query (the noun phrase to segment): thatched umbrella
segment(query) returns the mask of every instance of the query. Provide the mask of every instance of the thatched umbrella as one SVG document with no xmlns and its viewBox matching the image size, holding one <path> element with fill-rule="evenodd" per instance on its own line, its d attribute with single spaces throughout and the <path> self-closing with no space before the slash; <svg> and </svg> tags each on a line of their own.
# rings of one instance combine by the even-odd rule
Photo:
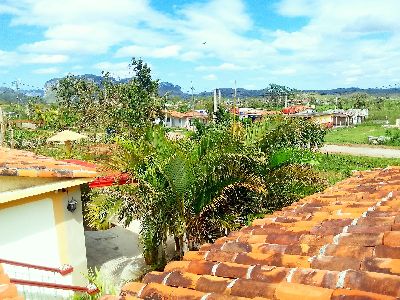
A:
<svg viewBox="0 0 400 300">
<path fill-rule="evenodd" d="M 69 130 L 65 130 L 61 132 L 60 132 L 53 136 L 47 139 L 47 142 L 63 142 L 65 145 L 67 154 L 69 155 L 70 154 L 72 149 L 72 145 L 71 142 L 73 141 L 77 141 L 88 137 L 86 136 Z"/>
</svg>

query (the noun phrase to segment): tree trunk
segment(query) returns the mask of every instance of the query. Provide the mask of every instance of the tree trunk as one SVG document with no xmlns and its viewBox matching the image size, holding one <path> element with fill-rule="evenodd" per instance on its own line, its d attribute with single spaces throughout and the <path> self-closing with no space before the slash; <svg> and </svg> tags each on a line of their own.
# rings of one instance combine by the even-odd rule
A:
<svg viewBox="0 0 400 300">
<path fill-rule="evenodd" d="M 178 255 L 181 256 L 181 246 L 179 238 L 180 237 L 174 236 L 175 246 L 175 250 Z"/>
</svg>

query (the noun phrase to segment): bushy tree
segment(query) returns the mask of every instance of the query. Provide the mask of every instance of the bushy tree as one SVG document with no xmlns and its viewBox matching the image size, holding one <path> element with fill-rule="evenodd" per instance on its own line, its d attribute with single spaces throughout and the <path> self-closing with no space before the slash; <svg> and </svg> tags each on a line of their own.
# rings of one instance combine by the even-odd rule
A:
<svg viewBox="0 0 400 300">
<path fill-rule="evenodd" d="M 151 70 L 148 65 L 141 60 L 142 59 L 137 60 L 133 58 L 130 66 L 134 73 L 132 78 L 127 83 L 118 84 L 115 97 L 117 98 L 117 104 L 110 108 L 110 115 L 113 122 L 112 126 L 118 128 L 120 132 L 128 130 L 132 133 L 144 128 L 152 123 L 158 118 L 163 119 L 163 100 L 165 99 L 158 97 L 158 81 L 151 78 Z"/>
<path fill-rule="evenodd" d="M 271 153 L 277 149 L 292 147 L 307 149 L 319 148 L 323 144 L 326 131 L 322 126 L 301 118 L 297 118 L 281 117 L 279 116 L 270 118 L 269 120 L 271 128 L 262 138 L 260 145 L 262 151 Z"/>
<path fill-rule="evenodd" d="M 368 94 L 364 93 L 357 93 L 353 95 L 352 94 L 351 99 L 354 101 L 353 108 L 359 109 L 363 109 L 366 108 L 367 101 L 368 97 Z"/>
<path fill-rule="evenodd" d="M 264 94 L 268 102 L 273 106 L 278 107 L 283 105 L 285 100 L 285 96 L 289 100 L 294 98 L 296 93 L 296 90 L 292 88 L 281 85 L 271 83 L 264 91 Z"/>
<path fill-rule="evenodd" d="M 63 127 L 92 128 L 96 130 L 102 130 L 109 128 L 120 133 L 125 132 L 129 134 L 134 134 L 141 130 L 153 122 L 158 118 L 162 119 L 163 115 L 163 99 L 158 96 L 158 81 L 152 79 L 150 67 L 140 59 L 133 58 L 130 67 L 133 72 L 133 77 L 128 80 L 116 82 L 108 73 L 104 73 L 100 84 L 86 78 L 77 76 L 69 75 L 59 81 L 54 87 L 60 115 L 64 121 Z"/>
</svg>

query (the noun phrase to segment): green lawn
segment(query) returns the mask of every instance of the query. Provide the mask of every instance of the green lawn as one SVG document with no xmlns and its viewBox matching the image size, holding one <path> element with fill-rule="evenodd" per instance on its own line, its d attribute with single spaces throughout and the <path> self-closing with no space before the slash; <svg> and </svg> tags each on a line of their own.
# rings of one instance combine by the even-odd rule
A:
<svg viewBox="0 0 400 300">
<path fill-rule="evenodd" d="M 384 136 L 386 129 L 382 125 L 374 124 L 365 124 L 361 125 L 344 128 L 332 129 L 327 134 L 325 139 L 326 143 L 337 144 L 368 144 L 368 136 Z"/>
<path fill-rule="evenodd" d="M 333 184 L 346 178 L 350 176 L 353 170 L 367 170 L 375 168 L 383 168 L 389 166 L 400 166 L 400 159 L 384 158 L 376 158 L 370 157 L 358 156 L 335 154 L 328 154 L 316 153 L 316 156 L 319 163 L 316 168 L 327 181 L 331 184 Z"/>
</svg>

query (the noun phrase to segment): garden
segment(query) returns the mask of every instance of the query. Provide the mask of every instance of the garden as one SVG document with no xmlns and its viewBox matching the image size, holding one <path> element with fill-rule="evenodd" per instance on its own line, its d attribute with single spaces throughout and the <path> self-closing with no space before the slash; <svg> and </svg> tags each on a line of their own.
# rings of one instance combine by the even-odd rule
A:
<svg viewBox="0 0 400 300">
<path fill-rule="evenodd" d="M 381 159 L 340 155 L 326 155 L 316 151 L 324 144 L 325 139 L 330 142 L 344 142 L 348 140 L 363 143 L 366 136 L 373 134 L 386 134 L 386 130 L 368 124 L 353 128 L 340 129 L 340 134 L 336 134 L 306 120 L 281 116 L 269 116 L 259 122 L 245 122 L 223 110 L 219 110 L 214 120 L 207 123 L 195 123 L 196 129 L 178 140 L 169 140 L 166 128 L 154 121 L 163 119 L 165 99 L 156 95 L 158 81 L 152 80 L 150 68 L 142 61 L 133 59 L 131 66 L 135 74 L 131 81 L 123 83 L 112 82 L 106 73 L 100 85 L 74 77 L 65 77 L 55 88 L 58 102 L 51 105 L 37 103 L 28 105 L 29 116 L 40 124 L 36 131 L 14 128 L 13 137 L 15 147 L 62 159 L 71 157 L 96 163 L 105 168 L 130 174 L 136 183 L 96 189 L 85 195 L 85 215 L 87 224 L 96 229 L 108 229 L 115 220 L 127 226 L 134 220 L 141 220 L 141 237 L 146 263 L 153 269 L 162 269 L 169 258 L 166 252 L 168 241 L 172 240 L 175 246 L 174 259 L 181 259 L 185 251 L 199 248 L 204 243 L 210 243 L 234 230 L 251 223 L 253 219 L 280 209 L 308 195 L 321 191 L 330 185 L 351 175 L 352 171 L 400 164 L 400 159 Z M 63 129 L 71 129 L 85 133 L 89 138 L 74 145 L 71 153 L 66 153 L 63 147 L 56 145 L 49 147 L 46 141 L 53 133 Z M 398 139 L 397 131 L 390 131 L 390 135 Z"/>
</svg>

